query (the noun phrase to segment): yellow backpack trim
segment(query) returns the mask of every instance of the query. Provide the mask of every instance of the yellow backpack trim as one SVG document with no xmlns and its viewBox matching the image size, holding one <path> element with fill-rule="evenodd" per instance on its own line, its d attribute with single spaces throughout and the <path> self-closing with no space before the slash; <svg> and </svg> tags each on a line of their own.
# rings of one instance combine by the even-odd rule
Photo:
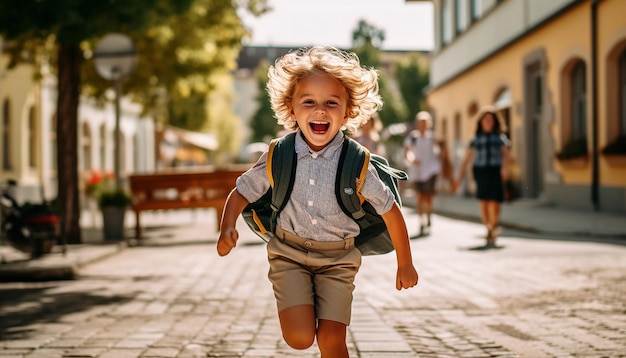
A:
<svg viewBox="0 0 626 358">
<path fill-rule="evenodd" d="M 357 183 L 356 184 L 356 189 L 357 195 L 361 204 L 365 201 L 365 199 L 361 194 L 361 189 L 364 184 L 364 183 L 368 169 L 370 158 L 370 152 L 366 150 L 365 153 L 365 160 L 360 172 Z"/>
</svg>

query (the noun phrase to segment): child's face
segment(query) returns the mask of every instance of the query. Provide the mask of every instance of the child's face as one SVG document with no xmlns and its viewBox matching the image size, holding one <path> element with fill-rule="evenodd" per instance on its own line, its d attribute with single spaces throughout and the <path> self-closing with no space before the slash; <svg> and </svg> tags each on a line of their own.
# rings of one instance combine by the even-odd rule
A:
<svg viewBox="0 0 626 358">
<path fill-rule="evenodd" d="M 489 113 L 484 116 L 483 117 L 480 122 L 481 128 L 482 126 L 482 131 L 486 133 L 491 132 L 494 128 L 494 120 L 493 115 Z"/>
<path fill-rule="evenodd" d="M 428 129 L 428 122 L 425 120 L 418 120 L 417 123 L 417 127 L 419 131 L 424 132 Z"/>
<path fill-rule="evenodd" d="M 290 110 L 303 134 L 306 142 L 314 151 L 319 151 L 329 144 L 347 120 L 347 105 L 348 97 L 346 89 L 338 80 L 327 74 L 316 74 L 301 79 L 295 87 L 291 103 L 289 103 Z"/>
</svg>

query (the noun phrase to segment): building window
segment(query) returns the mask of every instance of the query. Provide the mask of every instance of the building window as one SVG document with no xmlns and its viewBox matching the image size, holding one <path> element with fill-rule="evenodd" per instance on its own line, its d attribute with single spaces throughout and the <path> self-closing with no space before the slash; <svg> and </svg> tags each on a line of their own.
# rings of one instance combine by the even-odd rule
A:
<svg viewBox="0 0 626 358">
<path fill-rule="evenodd" d="M 49 131 L 50 155 L 49 159 L 51 164 L 50 168 L 51 170 L 51 177 L 56 178 L 57 174 L 58 162 L 58 158 L 57 154 L 58 150 L 57 145 L 57 118 L 56 114 L 54 114 L 51 121 L 51 125 Z"/>
<path fill-rule="evenodd" d="M 574 140 L 582 139 L 586 138 L 587 131 L 586 128 L 587 95 L 586 90 L 586 70 L 583 62 L 579 61 L 574 67 L 571 73 L 572 95 L 571 99 L 572 125 L 571 139 Z"/>
<path fill-rule="evenodd" d="M 442 0 L 441 5 L 441 33 L 442 45 L 445 45 L 451 42 L 453 33 L 452 30 L 453 23 L 452 22 L 452 10 L 450 4 L 450 0 Z"/>
<path fill-rule="evenodd" d="M 460 141 L 461 139 L 462 128 L 461 117 L 460 113 L 456 113 L 454 117 L 453 132 L 453 139 L 456 141 Z"/>
<path fill-rule="evenodd" d="M 144 168 L 140 168 L 140 163 L 142 163 L 141 158 L 142 152 L 139 150 L 140 146 L 140 140 L 139 136 L 136 132 L 133 136 L 133 146 L 132 151 L 134 154 L 133 160 L 132 167 L 136 171 L 140 171 Z"/>
<path fill-rule="evenodd" d="M 454 10 L 455 20 L 455 33 L 458 34 L 462 33 L 466 28 L 466 12 L 465 8 L 466 0 L 455 0 L 455 6 Z"/>
<path fill-rule="evenodd" d="M 99 133 L 99 148 L 100 164 L 99 164 L 101 169 L 104 170 L 107 168 L 106 161 L 106 126 L 107 125 L 103 124 L 100 126 Z"/>
<path fill-rule="evenodd" d="M 563 69 L 562 76 L 563 93 L 562 98 L 562 118 L 561 139 L 562 137 L 561 149 L 556 155 L 557 159 L 564 160 L 586 156 L 588 152 L 587 135 L 587 101 L 586 68 L 584 61 L 576 59 Z M 538 110 L 541 106 L 536 106 Z"/>
<path fill-rule="evenodd" d="M 83 123 L 82 128 L 81 148 L 83 164 L 83 170 L 89 170 L 93 169 L 92 166 L 91 156 L 92 148 L 92 142 L 91 131 L 88 123 Z"/>
<path fill-rule="evenodd" d="M 2 168 L 5 170 L 11 170 L 12 166 L 10 152 L 11 154 L 11 119 L 10 102 L 7 98 L 3 103 L 2 116 Z"/>
<path fill-rule="evenodd" d="M 481 1 L 483 0 L 470 0 L 470 6 L 471 18 L 472 22 L 479 20 L 482 14 L 482 6 Z"/>
<path fill-rule="evenodd" d="M 122 131 L 120 131 L 119 136 L 119 155 L 120 155 L 118 159 L 119 167 L 119 173 L 118 173 L 120 177 L 125 177 L 127 172 L 127 168 L 126 155 L 127 151 L 125 135 Z"/>
<path fill-rule="evenodd" d="M 37 153 L 37 145 L 39 142 L 37 136 L 37 126 L 36 111 L 34 106 L 31 106 L 29 110 L 28 122 L 28 126 L 29 154 L 28 152 L 29 167 L 33 169 L 37 167 L 37 159 L 36 161 Z"/>
<path fill-rule="evenodd" d="M 619 93 L 619 122 L 620 126 L 619 131 L 620 136 L 626 136 L 626 50 L 624 50 L 619 58 L 619 85 L 618 89 Z"/>
</svg>

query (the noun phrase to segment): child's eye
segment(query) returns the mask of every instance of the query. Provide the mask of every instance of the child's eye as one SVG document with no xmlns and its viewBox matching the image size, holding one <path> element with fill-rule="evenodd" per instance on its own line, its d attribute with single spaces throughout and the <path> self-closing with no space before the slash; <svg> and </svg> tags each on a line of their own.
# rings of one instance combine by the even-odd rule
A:
<svg viewBox="0 0 626 358">
<path fill-rule="evenodd" d="M 311 105 L 315 103 L 314 102 L 313 100 L 305 100 L 304 99 L 303 104 L 307 105 Z"/>
<path fill-rule="evenodd" d="M 337 106 L 338 104 L 338 102 L 334 101 L 329 101 L 326 103 L 330 106 Z"/>
</svg>

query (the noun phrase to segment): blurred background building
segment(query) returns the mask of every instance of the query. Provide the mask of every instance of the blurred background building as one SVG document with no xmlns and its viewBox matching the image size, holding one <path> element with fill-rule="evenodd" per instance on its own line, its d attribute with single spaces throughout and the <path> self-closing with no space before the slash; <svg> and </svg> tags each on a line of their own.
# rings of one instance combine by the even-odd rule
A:
<svg viewBox="0 0 626 358">
<path fill-rule="evenodd" d="M 64 140 L 64 133 L 57 133 L 56 122 L 56 78 L 47 67 L 39 68 L 26 64 L 21 64 L 11 70 L 6 67 L 8 57 L 0 54 L 0 103 L 2 107 L 0 127 L 1 132 L 0 141 L 2 157 L 2 165 L 0 169 L 0 183 L 12 178 L 18 182 L 16 193 L 19 201 L 40 201 L 42 196 L 48 199 L 56 198 L 57 188 L 57 164 L 56 142 Z M 114 109 L 111 102 L 102 106 L 87 98 L 82 98 L 79 107 L 78 142 L 79 172 L 85 179 L 92 171 L 105 172 L 113 172 L 113 153 Z M 121 171 L 124 176 L 133 171 L 149 171 L 155 168 L 155 160 L 154 121 L 149 117 L 141 116 L 141 107 L 125 98 L 122 100 L 120 120 L 122 160 L 120 164 Z M 0 49 L 4 44 L 0 38 Z"/>
<path fill-rule="evenodd" d="M 512 143 L 514 174 L 509 186 L 516 196 L 533 201 L 573 208 L 626 213 L 626 19 L 626 0 L 434 0 L 435 45 L 430 64 L 430 82 L 427 98 L 428 105 L 435 118 L 437 135 L 449 142 L 457 165 L 476 127 L 475 115 L 481 106 L 491 104 L 498 108 Z"/>
</svg>

